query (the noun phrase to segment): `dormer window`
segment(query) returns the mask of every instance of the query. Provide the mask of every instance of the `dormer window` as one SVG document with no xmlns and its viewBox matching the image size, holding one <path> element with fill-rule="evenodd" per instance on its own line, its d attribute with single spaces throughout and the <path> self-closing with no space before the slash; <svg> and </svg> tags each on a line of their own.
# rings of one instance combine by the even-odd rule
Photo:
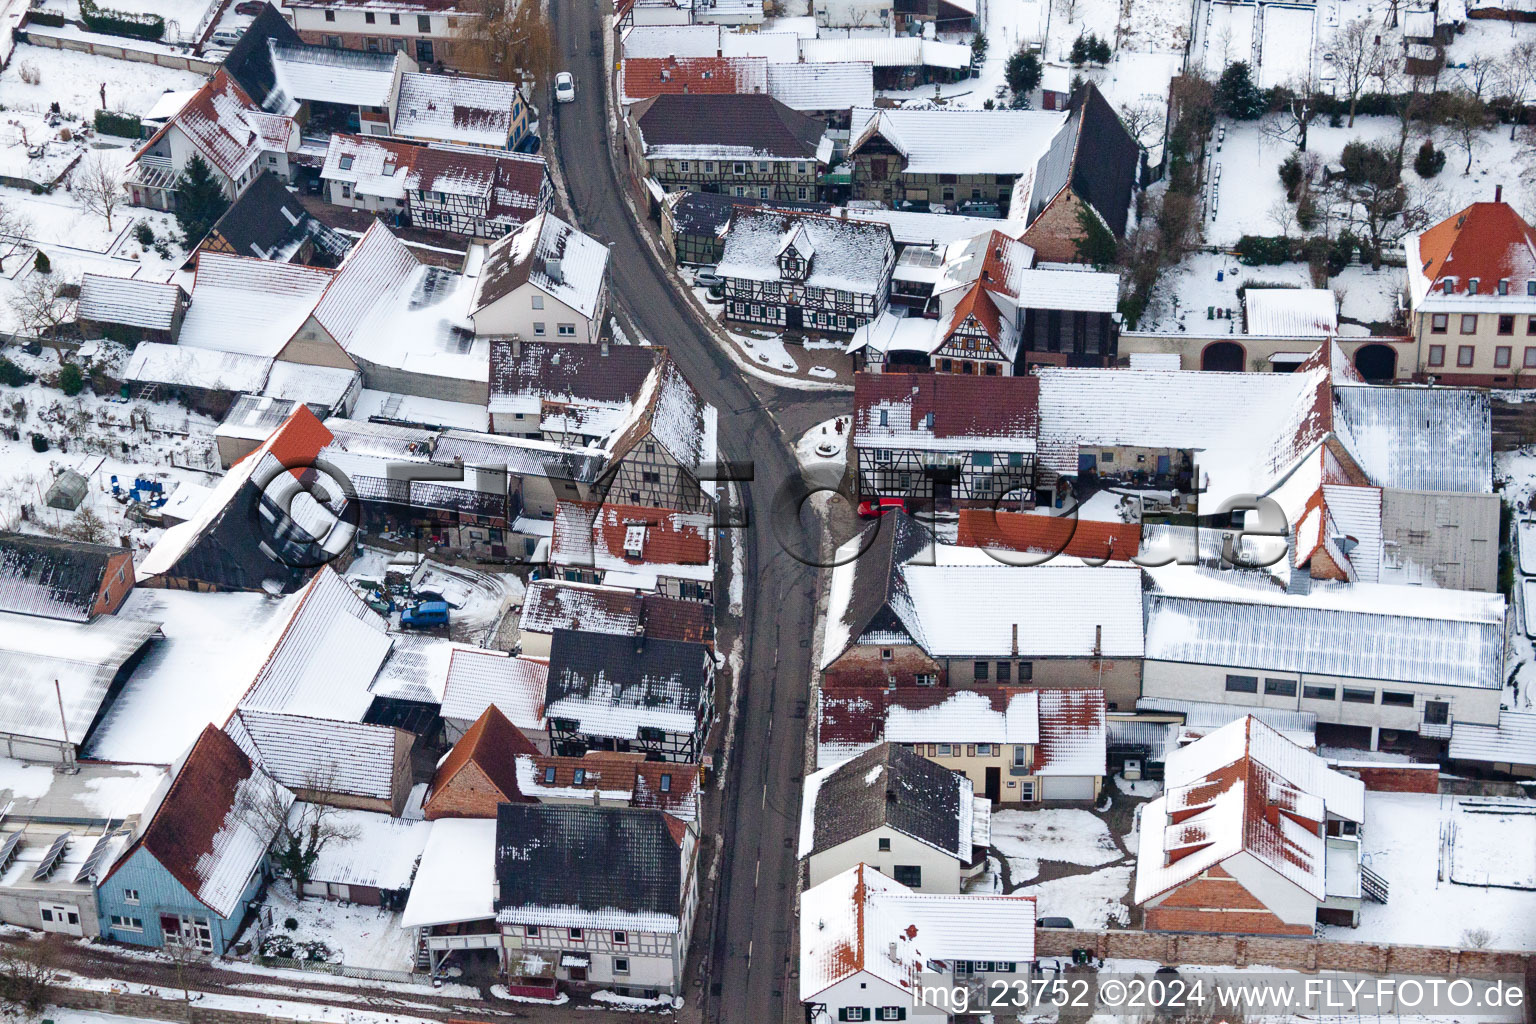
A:
<svg viewBox="0 0 1536 1024">
<path fill-rule="evenodd" d="M 1526 296 L 1536 296 L 1536 279 L 1526 280 Z"/>
<path fill-rule="evenodd" d="M 883 427 L 889 426 L 889 411 L 885 409 L 881 409 L 879 412 L 879 425 Z"/>
<path fill-rule="evenodd" d="M 341 155 L 339 162 L 339 167 L 343 170 L 348 170 L 352 168 L 353 164 L 353 157 L 350 155 Z"/>
<path fill-rule="evenodd" d="M 1507 279 L 1500 279 L 1497 284 L 1497 294 L 1501 296 L 1505 296 L 1509 294 L 1509 283 Z"/>
<path fill-rule="evenodd" d="M 1443 283 L 1443 291 L 1445 295 L 1454 295 L 1456 279 L 1453 277 L 1447 277 Z"/>
<path fill-rule="evenodd" d="M 932 411 L 925 414 L 923 421 L 924 428 L 930 430 L 934 429 L 935 415 Z"/>
<path fill-rule="evenodd" d="M 1477 295 L 1479 291 L 1479 286 L 1480 278 L 1474 277 L 1469 279 L 1468 283 L 1467 294 L 1472 295 Z"/>
</svg>

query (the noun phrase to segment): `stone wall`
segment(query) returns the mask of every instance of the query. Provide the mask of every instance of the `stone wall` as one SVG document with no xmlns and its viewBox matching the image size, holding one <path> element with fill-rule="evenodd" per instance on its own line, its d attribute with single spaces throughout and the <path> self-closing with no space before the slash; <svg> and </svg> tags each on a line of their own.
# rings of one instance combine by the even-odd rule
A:
<svg viewBox="0 0 1536 1024">
<path fill-rule="evenodd" d="M 1320 970 L 1423 974 L 1447 977 L 1484 974 L 1515 974 L 1536 977 L 1536 954 L 1482 950 L 1328 941 L 1318 939 L 1164 933 L 1124 930 L 1102 931 L 1038 929 L 1036 947 L 1038 956 L 1069 956 L 1074 949 L 1087 948 L 1098 958 L 1145 959 L 1168 965 L 1193 964 L 1272 967 L 1305 971 Z"/>
</svg>

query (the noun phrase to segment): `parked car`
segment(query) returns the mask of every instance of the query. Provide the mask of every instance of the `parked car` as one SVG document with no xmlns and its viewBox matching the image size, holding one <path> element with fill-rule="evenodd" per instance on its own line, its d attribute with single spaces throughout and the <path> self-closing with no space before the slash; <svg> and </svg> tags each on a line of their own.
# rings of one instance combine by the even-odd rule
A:
<svg viewBox="0 0 1536 1024">
<path fill-rule="evenodd" d="M 401 614 L 400 624 L 403 629 L 424 629 L 447 625 L 449 620 L 449 609 L 447 603 L 440 601 L 424 601 L 416 604 Z"/>
<path fill-rule="evenodd" d="M 1037 928 L 1071 929 L 1075 928 L 1070 918 L 1054 916 L 1041 917 L 1037 919 Z"/>
<path fill-rule="evenodd" d="M 555 82 L 555 98 L 557 102 L 572 102 L 575 98 L 575 90 L 573 77 L 570 72 L 561 72 L 556 75 Z"/>
<path fill-rule="evenodd" d="M 229 29 L 219 29 L 212 33 L 209 41 L 216 46 L 232 48 L 239 42 L 242 32 L 237 30 Z"/>
<path fill-rule="evenodd" d="M 866 500 L 859 503 L 857 510 L 861 517 L 872 518 L 881 516 L 893 510 L 905 507 L 904 499 L 897 497 L 883 497 L 873 500 Z"/>
<path fill-rule="evenodd" d="M 713 266 L 699 268 L 695 275 L 695 284 L 699 287 L 710 288 L 723 283 L 723 279 L 718 274 Z"/>
<path fill-rule="evenodd" d="M 1000 207 L 997 203 L 981 201 L 967 201 L 959 205 L 959 213 L 965 216 L 989 218 L 1001 218 L 1002 214 Z"/>
<path fill-rule="evenodd" d="M 262 10 L 266 5 L 265 0 L 245 0 L 235 5 L 235 12 L 240 15 L 254 16 L 260 14 Z"/>
</svg>

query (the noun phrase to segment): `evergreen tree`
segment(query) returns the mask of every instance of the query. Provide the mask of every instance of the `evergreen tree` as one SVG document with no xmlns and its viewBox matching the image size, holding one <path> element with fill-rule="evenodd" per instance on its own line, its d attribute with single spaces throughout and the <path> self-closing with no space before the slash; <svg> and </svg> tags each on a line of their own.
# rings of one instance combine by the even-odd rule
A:
<svg viewBox="0 0 1536 1024">
<path fill-rule="evenodd" d="M 182 173 L 178 185 L 176 216 L 189 249 L 197 245 L 231 204 L 208 165 L 200 156 L 194 155 Z"/>
<path fill-rule="evenodd" d="M 1227 115 L 1238 120 L 1256 119 L 1263 114 L 1265 107 L 1264 95 L 1253 82 L 1249 64 L 1244 61 L 1237 61 L 1228 66 L 1217 83 L 1216 90 L 1217 106 Z"/>
<path fill-rule="evenodd" d="M 1005 80 L 1016 101 L 1022 101 L 1039 85 L 1042 75 L 1042 69 L 1038 56 L 1022 47 L 1009 58 L 1005 67 Z"/>
</svg>

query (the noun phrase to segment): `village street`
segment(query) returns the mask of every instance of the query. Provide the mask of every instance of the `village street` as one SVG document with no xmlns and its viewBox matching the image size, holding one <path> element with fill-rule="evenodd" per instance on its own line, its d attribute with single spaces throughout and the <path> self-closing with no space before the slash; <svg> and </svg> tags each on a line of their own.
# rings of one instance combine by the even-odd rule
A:
<svg viewBox="0 0 1536 1024">
<path fill-rule="evenodd" d="M 559 52 L 579 84 L 574 103 L 544 105 L 554 118 L 556 146 L 548 155 L 563 166 L 578 225 L 610 246 L 614 293 L 648 341 L 665 346 L 701 395 L 720 409 L 720 449 L 724 458 L 753 465 L 753 479 L 739 486 L 750 523 L 745 532 L 744 665 L 723 812 L 713 825 L 723 834 L 724 848 L 711 911 L 702 916 L 695 929 L 704 954 L 690 962 L 710 980 L 702 1004 L 706 1019 L 740 1022 L 778 1021 L 797 999 L 788 971 L 795 902 L 795 852 L 816 578 L 815 570 L 785 552 L 772 522 L 776 493 L 799 472 L 791 442 L 809 427 L 836 414 L 847 398 L 835 392 L 797 392 L 748 381 L 698 324 L 640 236 L 610 163 L 603 86 L 603 22 L 599 4 L 552 4 Z M 784 524 L 785 534 L 805 538 L 802 522 Z M 697 1000 L 696 977 L 690 979 L 686 997 Z"/>
</svg>

